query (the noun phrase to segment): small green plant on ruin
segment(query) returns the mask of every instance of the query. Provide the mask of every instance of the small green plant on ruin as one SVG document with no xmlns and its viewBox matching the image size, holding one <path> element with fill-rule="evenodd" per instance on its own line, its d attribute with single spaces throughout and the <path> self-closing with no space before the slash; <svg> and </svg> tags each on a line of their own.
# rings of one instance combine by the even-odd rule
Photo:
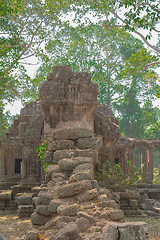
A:
<svg viewBox="0 0 160 240">
<path fill-rule="evenodd" d="M 103 165 L 101 170 L 95 172 L 95 179 L 98 181 L 105 183 L 105 185 L 112 185 L 116 184 L 127 185 L 132 185 L 137 184 L 141 182 L 141 178 L 142 174 L 141 175 L 141 171 L 139 168 L 133 175 L 132 170 L 131 162 L 127 160 L 127 165 L 128 173 L 124 173 L 121 168 L 120 163 L 116 164 L 113 166 L 110 165 L 112 164 L 108 161 L 106 161 Z"/>
<path fill-rule="evenodd" d="M 47 149 L 46 150 L 47 142 L 49 141 L 43 141 L 43 142 L 40 147 L 35 148 L 35 149 L 38 153 L 39 158 L 40 162 L 43 167 L 44 171 L 45 174 L 46 171 L 48 166 L 51 165 L 51 162 L 48 161 L 46 157 L 46 153 Z"/>
</svg>

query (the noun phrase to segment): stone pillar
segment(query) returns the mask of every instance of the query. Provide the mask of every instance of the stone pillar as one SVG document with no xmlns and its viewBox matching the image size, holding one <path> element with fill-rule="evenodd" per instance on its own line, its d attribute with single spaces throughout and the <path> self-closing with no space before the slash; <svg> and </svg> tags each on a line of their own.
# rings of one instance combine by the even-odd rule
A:
<svg viewBox="0 0 160 240">
<path fill-rule="evenodd" d="M 128 174 L 126 173 L 128 173 L 128 163 L 127 165 L 128 157 L 128 148 L 124 148 L 124 173 Z"/>
<path fill-rule="evenodd" d="M 147 166 L 148 168 L 147 163 L 148 158 L 147 151 L 147 147 L 146 146 L 142 146 L 141 149 L 141 163 L 142 177 L 142 181 L 145 182 L 146 182 L 148 178 L 147 173 Z"/>
<path fill-rule="evenodd" d="M 153 182 L 153 173 L 154 159 L 154 149 L 151 145 L 149 148 L 148 161 L 148 182 L 152 184 Z"/>
<path fill-rule="evenodd" d="M 158 162 L 159 174 L 159 184 L 160 182 L 160 148 L 158 148 Z"/>
<path fill-rule="evenodd" d="M 130 163 L 130 170 L 129 168 L 130 174 L 134 175 L 133 174 L 133 154 L 134 148 L 132 147 L 131 146 L 128 150 L 128 159 Z"/>
</svg>

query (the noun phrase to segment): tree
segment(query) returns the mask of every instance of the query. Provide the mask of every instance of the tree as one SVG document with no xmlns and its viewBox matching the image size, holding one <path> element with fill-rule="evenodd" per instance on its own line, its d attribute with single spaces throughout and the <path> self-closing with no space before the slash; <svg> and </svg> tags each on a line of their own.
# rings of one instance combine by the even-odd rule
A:
<svg viewBox="0 0 160 240">
<path fill-rule="evenodd" d="M 159 50 L 160 40 L 158 37 L 157 41 L 157 45 L 155 45 L 148 40 L 155 37 L 154 34 L 160 34 L 159 27 L 160 14 L 159 7 L 159 0 L 142 0 L 144 1 L 138 0 L 112 0 L 106 1 L 102 0 L 98 1 L 86 0 L 82 2 L 76 1 L 77 5 L 77 9 L 75 9 L 79 12 L 80 18 L 84 11 L 87 18 L 87 13 L 93 11 L 94 15 L 99 15 L 99 18 L 104 18 L 103 25 L 107 27 L 118 27 L 123 28 L 129 31 L 134 33 L 140 37 L 143 42 L 147 44 L 147 46 L 160 55 L 160 48 Z M 147 30 L 147 32 L 143 34 L 142 30 Z M 85 3 L 86 5 L 82 7 Z M 158 64 L 160 63 L 158 60 Z M 76 17 L 77 19 L 77 14 Z"/>
<path fill-rule="evenodd" d="M 110 105 L 115 101 L 120 100 L 124 95 L 126 91 L 126 86 L 130 85 L 133 80 L 127 77 L 124 77 L 124 72 L 127 67 L 125 65 L 125 61 L 138 51 L 139 52 L 139 56 L 144 54 L 145 50 L 141 51 L 143 48 L 143 43 L 139 40 L 134 38 L 133 36 L 122 29 L 116 28 L 112 29 L 110 28 L 106 29 L 95 24 L 90 23 L 88 26 L 80 25 L 76 27 L 71 27 L 66 22 L 66 26 L 53 33 L 53 37 L 46 45 L 44 50 L 39 55 L 43 63 L 37 72 L 36 81 L 43 81 L 53 65 L 60 64 L 71 64 L 74 71 L 89 71 L 92 75 L 93 81 L 97 82 L 99 86 L 99 93 L 98 97 L 100 102 Z M 146 53 L 152 60 L 152 56 L 146 50 Z M 147 56 L 143 56 L 144 59 Z M 149 61 L 149 58 L 145 61 Z M 141 65 L 142 67 L 142 60 Z"/>
<path fill-rule="evenodd" d="M 50 6 L 53 5 L 53 1 L 29 0 L 10 0 L 6 1 L 0 0 L 1 17 L 0 18 L 0 102 L 2 103 L 4 99 L 11 101 L 16 97 L 20 97 L 24 100 L 27 97 L 33 97 L 35 88 L 34 83 L 27 74 L 24 66 L 32 64 L 35 65 L 39 62 L 33 63 L 30 62 L 30 58 L 36 55 L 38 51 L 43 45 L 48 37 L 50 33 L 50 28 L 55 29 L 62 9 L 63 11 L 67 6 L 67 0 L 64 6 L 64 1 L 54 1 L 54 8 Z"/>
</svg>

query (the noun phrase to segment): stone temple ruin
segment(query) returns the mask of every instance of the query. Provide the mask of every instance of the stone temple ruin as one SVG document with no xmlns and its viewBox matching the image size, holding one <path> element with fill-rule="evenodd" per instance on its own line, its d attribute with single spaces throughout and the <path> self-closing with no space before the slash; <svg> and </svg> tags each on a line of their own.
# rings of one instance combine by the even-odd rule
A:
<svg viewBox="0 0 160 240">
<path fill-rule="evenodd" d="M 98 239 L 129 239 L 147 239 L 146 223 L 116 223 L 108 225 L 108 221 L 122 221 L 124 217 L 124 213 L 130 215 L 140 215 L 139 208 L 145 209 L 148 214 L 159 214 L 160 210 L 149 197 L 149 193 L 154 198 L 160 190 L 159 186 L 152 188 L 153 176 L 153 148 L 159 148 L 159 163 L 160 161 L 160 141 L 156 140 L 138 140 L 121 137 L 118 122 L 114 117 L 109 109 L 104 105 L 98 105 L 97 99 L 98 89 L 97 84 L 91 82 L 91 75 L 88 73 L 72 72 L 71 66 L 55 66 L 52 71 L 48 76 L 46 82 L 41 83 L 39 90 L 39 101 L 32 102 L 28 104 L 22 109 L 20 114 L 8 131 L 2 135 L 0 143 L 0 210 L 2 214 L 14 212 L 18 209 L 18 213 L 20 217 L 24 217 L 31 216 L 33 225 L 44 225 L 43 230 L 47 237 L 47 229 L 54 226 L 59 226 L 55 236 L 49 239 L 61 240 L 59 239 Z M 107 160 L 113 165 L 120 163 L 122 170 L 127 173 L 127 163 L 128 159 L 133 165 L 133 152 L 135 147 L 140 147 L 142 154 L 142 172 L 143 181 L 148 184 L 146 189 L 146 184 L 135 191 L 126 189 L 118 189 L 111 188 L 112 193 L 105 188 L 100 187 L 94 177 L 94 169 L 98 169 L 101 164 Z M 46 157 L 51 164 L 47 169 L 45 176 L 35 148 L 41 145 L 44 140 L 47 141 L 47 148 Z M 25 239 L 37 239 L 38 229 L 28 233 Z M 88 238 L 84 238 L 84 232 L 94 225 L 95 229 Z M 134 238 L 137 228 L 141 238 Z M 97 234 L 97 238 L 93 237 Z"/>
</svg>

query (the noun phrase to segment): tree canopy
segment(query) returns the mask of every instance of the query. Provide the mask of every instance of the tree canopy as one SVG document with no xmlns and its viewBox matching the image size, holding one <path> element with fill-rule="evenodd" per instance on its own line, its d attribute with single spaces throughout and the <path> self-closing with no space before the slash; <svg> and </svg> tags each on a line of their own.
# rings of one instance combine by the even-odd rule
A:
<svg viewBox="0 0 160 240">
<path fill-rule="evenodd" d="M 1 116 L 4 112 L 4 101 L 14 101 L 15 98 L 20 98 L 25 102 L 33 99 L 37 99 L 37 94 L 39 83 L 45 80 L 48 73 L 53 65 L 60 64 L 71 64 L 74 71 L 88 71 L 92 74 L 93 80 L 99 84 L 99 93 L 98 98 L 100 102 L 108 104 L 119 118 L 122 130 L 127 135 L 131 134 L 137 137 L 149 136 L 153 135 L 159 127 L 154 121 L 159 121 L 158 117 L 151 121 L 148 114 L 152 108 L 154 113 L 158 115 L 158 110 L 153 108 L 152 102 L 156 97 L 160 97 L 159 77 L 157 71 L 160 62 L 159 58 L 160 54 L 159 46 L 160 46 L 159 31 L 158 29 L 160 16 L 159 5 L 159 1 L 155 0 L 147 0 L 141 1 L 137 0 L 123 1 L 115 0 L 103 1 L 105 0 L 96 1 L 86 0 L 82 1 L 64 0 L 10 0 L 6 1 L 0 0 L 0 89 L 0 98 Z M 25 66 L 35 65 L 39 66 L 35 77 L 33 79 L 28 75 Z M 144 118 L 148 125 L 144 129 Z M 151 39 L 156 38 L 155 44 Z M 30 60 L 34 55 L 34 62 Z M 135 36 L 139 36 L 138 40 Z M 132 130 L 136 128 L 136 132 Z M 6 119 L 4 114 L 3 119 Z"/>
</svg>

